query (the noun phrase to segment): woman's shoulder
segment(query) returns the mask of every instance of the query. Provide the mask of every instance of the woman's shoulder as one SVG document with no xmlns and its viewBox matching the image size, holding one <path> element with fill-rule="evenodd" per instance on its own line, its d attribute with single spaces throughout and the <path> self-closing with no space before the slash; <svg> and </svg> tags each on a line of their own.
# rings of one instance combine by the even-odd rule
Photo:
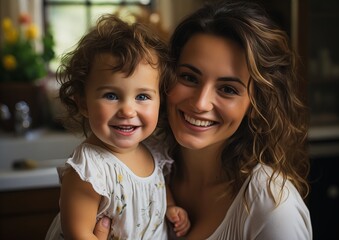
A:
<svg viewBox="0 0 339 240">
<path fill-rule="evenodd" d="M 304 201 L 295 187 L 288 179 L 285 180 L 281 175 L 274 173 L 273 169 L 268 166 L 260 164 L 254 168 L 253 172 L 244 188 L 243 196 L 244 202 L 250 215 L 247 215 L 247 220 L 250 226 L 247 230 L 255 235 L 258 234 L 264 237 L 263 239 L 272 239 L 272 237 L 281 236 L 281 239 L 312 239 L 312 230 L 309 211 Z"/>
<path fill-rule="evenodd" d="M 305 222 L 309 221 L 309 211 L 304 201 L 299 193 L 292 183 L 289 179 L 284 179 L 282 175 L 274 172 L 272 168 L 266 165 L 258 164 L 254 169 L 249 181 L 247 190 L 245 194 L 247 200 L 252 211 L 258 215 L 264 216 L 271 221 L 287 220 L 284 218 L 292 218 L 301 220 Z"/>
<path fill-rule="evenodd" d="M 294 186 L 288 179 L 284 179 L 282 175 L 276 172 L 274 172 L 272 168 L 266 165 L 262 164 L 258 164 L 253 170 L 251 175 L 248 180 L 247 185 L 247 192 L 246 196 L 253 199 L 253 200 L 257 198 L 261 198 L 261 200 L 272 201 L 276 203 L 287 201 L 292 199 L 297 198 L 302 200 L 300 195 L 297 190 Z"/>
<path fill-rule="evenodd" d="M 258 164 L 253 170 L 251 175 L 247 178 L 240 191 L 233 203 L 225 219 L 225 228 L 224 235 L 231 229 L 238 229 L 232 233 L 239 234 L 236 239 L 289 239 L 294 240 L 301 239 L 305 240 L 312 239 L 312 227 L 309 212 L 303 200 L 294 186 L 289 180 L 284 181 L 283 176 L 274 173 L 273 169 L 266 165 Z"/>
</svg>

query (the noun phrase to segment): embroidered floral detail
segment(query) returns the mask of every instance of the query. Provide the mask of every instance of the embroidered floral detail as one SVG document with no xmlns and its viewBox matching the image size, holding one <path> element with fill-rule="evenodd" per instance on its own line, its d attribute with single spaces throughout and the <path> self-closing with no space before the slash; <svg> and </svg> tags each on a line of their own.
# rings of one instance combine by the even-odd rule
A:
<svg viewBox="0 0 339 240">
<path fill-rule="evenodd" d="M 159 189 L 161 189 L 165 187 L 165 183 L 160 181 L 161 182 L 156 183 L 155 186 Z"/>
</svg>

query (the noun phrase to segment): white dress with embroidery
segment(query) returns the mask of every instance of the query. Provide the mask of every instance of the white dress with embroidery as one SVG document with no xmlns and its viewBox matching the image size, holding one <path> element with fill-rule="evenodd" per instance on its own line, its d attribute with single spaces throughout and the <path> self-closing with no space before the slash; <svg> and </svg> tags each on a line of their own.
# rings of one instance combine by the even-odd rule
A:
<svg viewBox="0 0 339 240">
<path fill-rule="evenodd" d="M 155 168 L 151 175 L 147 177 L 140 177 L 136 175 L 123 163 L 111 153 L 100 147 L 86 143 L 79 145 L 75 150 L 71 158 L 68 159 L 64 167 L 58 168 L 58 172 L 61 182 L 64 171 L 70 167 L 74 168 L 82 180 L 91 183 L 95 191 L 103 197 L 100 204 L 97 216 L 98 219 L 105 215 L 113 219 L 111 229 L 113 239 L 128 239 L 132 240 L 143 239 L 155 239 L 163 240 L 167 239 L 167 231 L 165 218 L 166 204 L 166 193 L 164 175 L 170 171 L 170 167 L 173 161 L 165 152 L 163 145 L 153 139 L 149 139 L 143 142 L 154 158 Z M 54 220 L 46 236 L 46 239 L 63 239 L 60 223 L 60 214 Z"/>
</svg>

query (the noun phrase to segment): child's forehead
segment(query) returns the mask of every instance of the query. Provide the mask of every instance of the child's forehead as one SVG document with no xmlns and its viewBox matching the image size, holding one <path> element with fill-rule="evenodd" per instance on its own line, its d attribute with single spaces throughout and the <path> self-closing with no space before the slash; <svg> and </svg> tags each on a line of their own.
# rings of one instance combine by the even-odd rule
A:
<svg viewBox="0 0 339 240">
<path fill-rule="evenodd" d="M 130 60 L 126 60 L 111 53 L 99 53 L 94 56 L 91 64 L 89 74 L 92 74 L 100 72 L 107 71 L 112 73 L 116 72 L 117 73 L 119 72 L 125 74 L 127 77 L 134 73 L 139 66 L 149 66 L 160 74 L 161 71 L 156 56 L 151 59 L 144 57 L 139 60 L 137 59 Z"/>
<path fill-rule="evenodd" d="M 153 67 L 157 68 L 159 65 L 159 60 L 158 56 L 154 53 L 144 54 L 144 56 L 135 56 L 134 59 L 131 55 L 130 58 L 122 57 L 124 56 L 120 57 L 118 56 L 120 55 L 107 52 L 103 52 L 105 53 L 97 53 L 94 57 L 91 64 L 91 68 L 97 68 L 110 69 L 114 71 L 131 72 L 139 65 L 141 64 L 146 65 L 150 65 Z"/>
</svg>

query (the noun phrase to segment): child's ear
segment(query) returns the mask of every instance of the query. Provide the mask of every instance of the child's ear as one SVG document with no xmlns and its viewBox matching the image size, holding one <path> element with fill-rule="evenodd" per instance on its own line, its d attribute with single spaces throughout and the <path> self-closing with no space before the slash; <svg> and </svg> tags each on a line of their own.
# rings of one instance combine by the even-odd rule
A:
<svg viewBox="0 0 339 240">
<path fill-rule="evenodd" d="M 88 110 L 86 100 L 87 99 L 83 96 L 79 96 L 79 95 L 74 98 L 74 99 L 78 107 L 80 112 L 84 117 L 88 118 Z"/>
</svg>

